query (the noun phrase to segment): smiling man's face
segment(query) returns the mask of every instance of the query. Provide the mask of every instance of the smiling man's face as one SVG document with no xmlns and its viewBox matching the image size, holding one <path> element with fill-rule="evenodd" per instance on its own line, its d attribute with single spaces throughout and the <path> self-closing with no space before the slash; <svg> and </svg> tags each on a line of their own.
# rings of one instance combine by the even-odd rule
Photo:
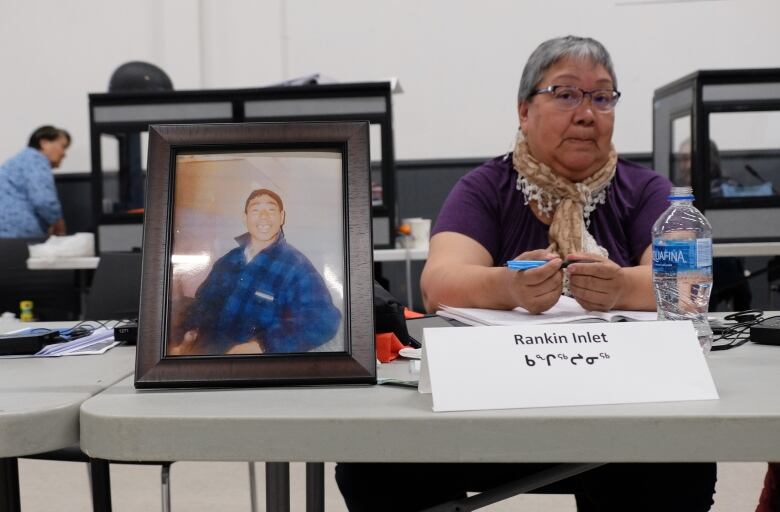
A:
<svg viewBox="0 0 780 512">
<path fill-rule="evenodd" d="M 263 194 L 254 198 L 248 203 L 245 214 L 245 220 L 247 228 L 254 242 L 267 245 L 275 241 L 284 223 L 285 213 L 271 196 Z"/>
<path fill-rule="evenodd" d="M 609 156 L 614 125 L 614 111 L 602 112 L 594 109 L 589 98 L 584 98 L 581 104 L 573 110 L 562 110 L 556 106 L 550 94 L 540 94 L 521 102 L 518 108 L 520 124 L 531 154 L 537 160 L 549 166 L 558 174 L 574 182 L 580 182 L 591 176 L 605 164 Z M 587 60 L 564 58 L 549 68 L 536 89 L 540 89 L 553 85 L 575 86 L 587 91 L 601 89 L 613 89 L 614 85 L 609 72 L 602 66 Z"/>
</svg>

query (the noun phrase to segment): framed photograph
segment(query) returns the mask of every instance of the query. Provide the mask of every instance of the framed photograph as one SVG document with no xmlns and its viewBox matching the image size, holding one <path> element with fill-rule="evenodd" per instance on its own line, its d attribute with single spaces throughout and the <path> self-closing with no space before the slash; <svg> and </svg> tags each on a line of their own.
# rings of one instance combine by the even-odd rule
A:
<svg viewBox="0 0 780 512">
<path fill-rule="evenodd" d="M 284 122 L 272 123 L 161 125 L 150 126 L 143 250 L 143 265 L 135 380 L 136 388 L 171 387 L 216 387 L 345 383 L 376 383 L 376 372 L 373 318 L 373 281 L 368 122 Z"/>
</svg>

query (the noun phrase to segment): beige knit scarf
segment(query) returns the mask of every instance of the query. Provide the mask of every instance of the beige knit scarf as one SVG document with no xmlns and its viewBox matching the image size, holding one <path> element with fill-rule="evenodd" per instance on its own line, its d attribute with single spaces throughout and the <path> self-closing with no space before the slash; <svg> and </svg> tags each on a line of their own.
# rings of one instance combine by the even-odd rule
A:
<svg viewBox="0 0 780 512">
<path fill-rule="evenodd" d="M 598 245 L 587 229 L 590 212 L 594 210 L 598 203 L 603 203 L 606 195 L 606 190 L 613 178 L 616 170 L 617 154 L 612 146 L 607 163 L 592 175 L 581 182 L 575 183 L 554 173 L 548 166 L 538 161 L 530 154 L 524 137 L 519 132 L 513 155 L 513 165 L 518 174 L 518 188 L 524 192 L 526 204 L 535 202 L 536 210 L 544 215 L 551 215 L 552 219 L 549 229 L 550 251 L 559 253 L 562 257 L 575 252 L 589 252 L 608 256 L 606 249 Z"/>
</svg>

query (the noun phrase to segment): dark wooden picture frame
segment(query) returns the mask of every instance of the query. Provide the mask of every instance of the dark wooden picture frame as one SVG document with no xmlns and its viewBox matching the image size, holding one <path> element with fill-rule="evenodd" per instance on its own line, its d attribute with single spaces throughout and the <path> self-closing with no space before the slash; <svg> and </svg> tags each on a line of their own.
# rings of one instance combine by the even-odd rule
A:
<svg viewBox="0 0 780 512">
<path fill-rule="evenodd" d="M 373 316 L 373 280 L 369 151 L 369 126 L 367 122 L 280 122 L 266 123 L 156 125 L 150 126 L 144 231 L 142 280 L 135 382 L 136 388 L 179 387 L 232 387 L 352 383 L 376 383 L 376 367 Z M 333 254 L 343 255 L 343 286 L 338 295 L 343 296 L 339 334 L 343 339 L 335 350 L 247 354 L 217 353 L 178 354 L 169 349 L 173 284 L 172 257 L 176 235 L 173 228 L 176 215 L 176 194 L 177 178 L 184 187 L 187 180 L 177 176 L 177 155 L 218 155 L 224 153 L 306 155 L 318 152 L 340 155 L 340 176 L 327 177 L 343 192 L 332 213 L 342 213 L 341 232 L 331 238 L 343 247 L 334 248 Z M 231 172 L 225 172 L 224 180 L 231 180 Z M 308 214 L 316 218 L 317 210 Z M 320 173 L 314 179 L 322 179 Z"/>
</svg>

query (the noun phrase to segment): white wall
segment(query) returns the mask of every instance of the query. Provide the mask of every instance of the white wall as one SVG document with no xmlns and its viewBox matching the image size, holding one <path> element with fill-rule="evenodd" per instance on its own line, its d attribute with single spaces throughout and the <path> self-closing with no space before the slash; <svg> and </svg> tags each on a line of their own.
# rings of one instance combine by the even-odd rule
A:
<svg viewBox="0 0 780 512">
<path fill-rule="evenodd" d="M 161 66 L 171 77 L 176 89 L 254 87 L 317 71 L 345 82 L 398 76 L 406 92 L 394 98 L 396 157 L 402 159 L 492 156 L 509 149 L 516 127 L 515 94 L 523 63 L 536 45 L 546 38 L 572 33 L 600 39 L 612 53 L 623 97 L 618 111 L 615 142 L 620 152 L 651 152 L 651 104 L 653 89 L 698 69 L 780 67 L 780 0 L 714 0 L 647 3 L 612 0 L 570 0 L 546 1 L 494 0 L 472 1 L 442 0 L 415 1 L 401 0 L 155 0 L 1 0 L 0 13 L 0 160 L 23 147 L 32 129 L 48 122 L 69 129 L 75 140 L 62 170 L 85 171 L 89 169 L 87 93 L 105 92 L 112 70 L 128 60 L 145 60 Z"/>
</svg>

